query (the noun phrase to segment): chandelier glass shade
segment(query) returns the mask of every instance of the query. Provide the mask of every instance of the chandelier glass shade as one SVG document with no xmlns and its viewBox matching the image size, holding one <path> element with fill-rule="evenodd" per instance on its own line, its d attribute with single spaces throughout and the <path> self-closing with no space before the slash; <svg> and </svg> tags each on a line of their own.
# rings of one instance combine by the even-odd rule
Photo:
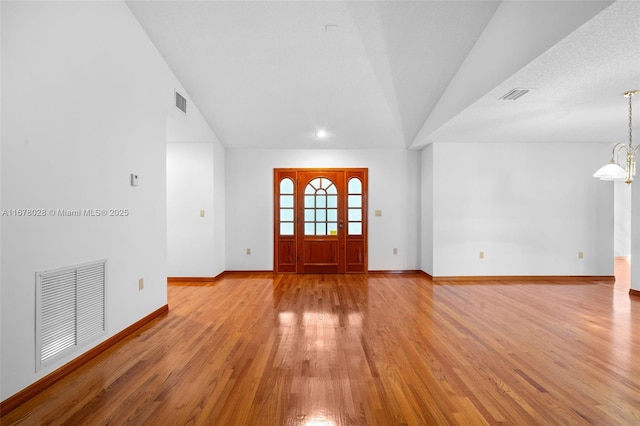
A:
<svg viewBox="0 0 640 426">
<path fill-rule="evenodd" d="M 639 147 L 634 147 L 632 141 L 632 98 L 639 90 L 624 92 L 624 96 L 628 98 L 629 112 L 628 143 L 618 143 L 613 147 L 611 160 L 607 164 L 596 171 L 593 176 L 601 180 L 610 181 L 623 181 L 629 184 L 632 182 L 636 172 L 636 155 Z M 624 151 L 625 157 L 624 168 L 619 163 L 619 156 Z"/>
</svg>

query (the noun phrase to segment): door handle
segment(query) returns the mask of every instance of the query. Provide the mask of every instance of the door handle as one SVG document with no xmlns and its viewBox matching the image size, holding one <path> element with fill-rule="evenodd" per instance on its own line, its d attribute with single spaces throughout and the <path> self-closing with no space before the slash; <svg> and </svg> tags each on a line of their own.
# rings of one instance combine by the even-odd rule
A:
<svg viewBox="0 0 640 426">
<path fill-rule="evenodd" d="M 338 221 L 338 225 L 339 229 L 343 229 L 344 228 L 344 224 L 342 219 Z"/>
</svg>

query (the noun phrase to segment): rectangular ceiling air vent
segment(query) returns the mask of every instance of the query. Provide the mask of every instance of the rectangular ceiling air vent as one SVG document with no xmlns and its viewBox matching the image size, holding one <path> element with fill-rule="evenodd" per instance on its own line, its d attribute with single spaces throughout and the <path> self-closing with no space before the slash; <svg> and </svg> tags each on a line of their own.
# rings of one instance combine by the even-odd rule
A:
<svg viewBox="0 0 640 426">
<path fill-rule="evenodd" d="M 176 91 L 175 94 L 175 103 L 176 107 L 186 114 L 187 112 L 187 102 L 186 98 Z"/>
<path fill-rule="evenodd" d="M 501 100 L 516 100 L 518 99 L 532 90 L 534 89 L 531 89 L 515 88 L 510 91 L 498 99 Z"/>
</svg>

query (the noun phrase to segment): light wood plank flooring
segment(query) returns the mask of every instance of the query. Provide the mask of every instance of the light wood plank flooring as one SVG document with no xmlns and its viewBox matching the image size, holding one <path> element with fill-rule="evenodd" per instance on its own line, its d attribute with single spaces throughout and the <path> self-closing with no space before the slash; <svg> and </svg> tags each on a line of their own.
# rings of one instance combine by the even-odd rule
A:
<svg viewBox="0 0 640 426">
<path fill-rule="evenodd" d="M 170 312 L 4 417 L 1 424 L 144 425 L 325 425 L 512 424 L 517 425 L 640 424 L 640 300 L 610 284 L 579 282 L 497 282 L 433 283 L 423 275 L 278 275 L 260 273 L 252 274 L 230 274 L 215 283 L 172 286 L 168 287 Z"/>
</svg>

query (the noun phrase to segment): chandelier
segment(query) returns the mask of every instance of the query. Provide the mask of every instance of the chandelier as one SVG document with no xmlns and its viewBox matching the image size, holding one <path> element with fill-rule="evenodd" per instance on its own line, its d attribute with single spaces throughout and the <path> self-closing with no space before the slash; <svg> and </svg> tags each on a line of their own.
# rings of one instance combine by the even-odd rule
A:
<svg viewBox="0 0 640 426">
<path fill-rule="evenodd" d="M 621 142 L 614 145 L 612 152 L 612 157 L 609 163 L 599 169 L 593 176 L 601 180 L 610 181 L 624 181 L 628 184 L 632 183 L 636 170 L 636 153 L 639 147 L 633 147 L 632 142 L 632 98 L 639 90 L 634 90 L 623 93 L 628 98 L 629 110 L 628 144 Z M 625 169 L 618 163 L 619 153 L 624 150 L 626 153 L 626 158 Z"/>
</svg>

